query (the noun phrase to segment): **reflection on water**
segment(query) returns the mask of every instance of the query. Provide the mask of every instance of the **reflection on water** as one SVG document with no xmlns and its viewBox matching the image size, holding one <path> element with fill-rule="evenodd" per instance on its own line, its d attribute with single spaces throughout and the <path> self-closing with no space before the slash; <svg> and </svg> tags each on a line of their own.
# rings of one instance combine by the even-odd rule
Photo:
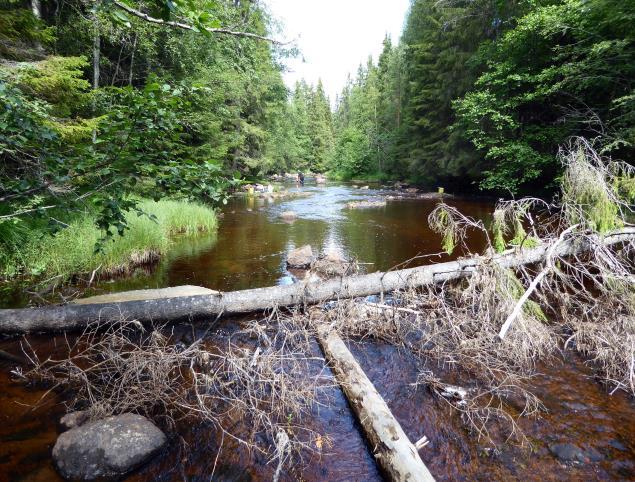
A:
<svg viewBox="0 0 635 482">
<path fill-rule="evenodd" d="M 322 253 L 333 250 L 366 264 L 368 271 L 386 270 L 417 255 L 437 253 L 440 249 L 440 237 L 429 229 L 426 218 L 439 201 L 410 199 L 389 201 L 385 207 L 356 210 L 346 209 L 345 204 L 353 200 L 374 199 L 383 194 L 376 190 L 358 190 L 346 184 L 324 187 L 306 187 L 301 190 L 311 193 L 311 197 L 277 201 L 251 197 L 234 198 L 222 211 L 217 238 L 183 239 L 152 273 L 129 279 L 101 283 L 96 287 L 103 292 L 193 284 L 224 291 L 229 291 L 289 283 L 292 277 L 285 269 L 286 254 L 296 247 L 309 244 Z M 493 203 L 484 201 L 449 199 L 448 203 L 457 206 L 464 213 L 480 219 L 488 219 Z M 299 218 L 293 223 L 285 223 L 280 216 L 283 211 L 295 211 Z M 483 249 L 483 240 L 476 236 L 470 241 L 472 249 Z M 413 265 L 431 263 L 430 258 L 414 261 Z M 447 255 L 433 258 L 435 262 L 450 259 Z"/>
</svg>

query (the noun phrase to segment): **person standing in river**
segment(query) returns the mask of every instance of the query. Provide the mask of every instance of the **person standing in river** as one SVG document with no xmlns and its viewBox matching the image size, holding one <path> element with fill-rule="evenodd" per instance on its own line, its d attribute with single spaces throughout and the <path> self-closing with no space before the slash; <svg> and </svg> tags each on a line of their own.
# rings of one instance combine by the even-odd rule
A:
<svg viewBox="0 0 635 482">
<path fill-rule="evenodd" d="M 304 175 L 303 173 L 299 171 L 297 175 L 297 180 L 296 180 L 298 188 L 299 187 L 304 186 Z"/>
</svg>

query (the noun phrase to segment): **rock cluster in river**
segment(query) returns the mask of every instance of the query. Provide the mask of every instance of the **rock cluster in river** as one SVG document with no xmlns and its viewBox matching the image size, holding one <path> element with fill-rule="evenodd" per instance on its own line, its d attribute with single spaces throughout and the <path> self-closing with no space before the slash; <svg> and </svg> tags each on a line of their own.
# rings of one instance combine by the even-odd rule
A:
<svg viewBox="0 0 635 482">
<path fill-rule="evenodd" d="M 350 262 L 336 252 L 329 252 L 324 256 L 317 259 L 311 266 L 311 271 L 319 277 L 325 279 L 350 275 L 356 271 L 356 265 Z"/>
<path fill-rule="evenodd" d="M 140 415 L 127 413 L 87 423 L 68 430 L 59 436 L 53 450 L 53 459 L 60 474 L 67 480 L 91 480 L 120 477 L 140 466 L 164 447 L 167 442 L 166 435 L 148 419 Z"/>
</svg>

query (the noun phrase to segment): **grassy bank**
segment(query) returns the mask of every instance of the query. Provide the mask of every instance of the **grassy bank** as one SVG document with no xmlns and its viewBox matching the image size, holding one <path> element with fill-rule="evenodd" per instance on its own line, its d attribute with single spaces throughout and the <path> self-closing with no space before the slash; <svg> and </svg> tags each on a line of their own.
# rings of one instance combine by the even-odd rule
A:
<svg viewBox="0 0 635 482">
<path fill-rule="evenodd" d="M 99 267 L 99 273 L 111 275 L 125 272 L 136 266 L 158 260 L 160 256 L 168 250 L 175 235 L 191 235 L 216 229 L 217 221 L 214 211 L 204 205 L 182 201 L 162 200 L 158 202 L 144 200 L 138 205 L 144 212 L 155 217 L 155 221 L 146 216 L 140 216 L 132 212 L 127 214 L 128 229 L 123 236 L 116 236 L 105 245 L 103 252 L 95 254 L 94 248 L 102 233 L 94 224 L 94 218 L 88 213 L 69 223 L 69 226 L 53 236 L 34 230 L 22 234 L 23 241 L 3 246 L 4 253 L 0 253 L 0 276 L 5 279 L 11 279 L 22 275 L 34 277 L 48 277 L 60 275 L 67 278 L 75 274 L 91 272 Z"/>
</svg>

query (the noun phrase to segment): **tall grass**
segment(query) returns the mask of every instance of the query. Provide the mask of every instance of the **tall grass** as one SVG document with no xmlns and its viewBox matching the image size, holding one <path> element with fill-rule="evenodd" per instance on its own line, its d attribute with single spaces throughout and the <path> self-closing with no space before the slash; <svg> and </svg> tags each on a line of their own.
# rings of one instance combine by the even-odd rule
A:
<svg viewBox="0 0 635 482">
<path fill-rule="evenodd" d="M 158 260 L 161 255 L 167 252 L 176 235 L 190 236 L 202 232 L 208 232 L 216 229 L 217 221 L 214 211 L 210 208 L 200 204 L 180 201 L 162 200 L 158 202 L 143 200 L 138 204 L 141 210 L 157 220 L 131 212 L 126 215 L 129 228 L 122 237 L 117 235 L 104 246 L 103 252 L 95 253 L 95 245 L 103 233 L 95 226 L 93 216 L 87 214 L 71 222 L 68 227 L 53 236 L 43 234 L 37 230 L 32 230 L 24 243 L 12 243 L 4 247 L 5 252 L 0 255 L 0 274 L 7 279 L 20 275 L 35 276 L 58 276 L 69 277 L 74 274 L 91 272 L 99 267 L 100 273 L 113 274 L 125 272 L 135 266 Z"/>
</svg>

